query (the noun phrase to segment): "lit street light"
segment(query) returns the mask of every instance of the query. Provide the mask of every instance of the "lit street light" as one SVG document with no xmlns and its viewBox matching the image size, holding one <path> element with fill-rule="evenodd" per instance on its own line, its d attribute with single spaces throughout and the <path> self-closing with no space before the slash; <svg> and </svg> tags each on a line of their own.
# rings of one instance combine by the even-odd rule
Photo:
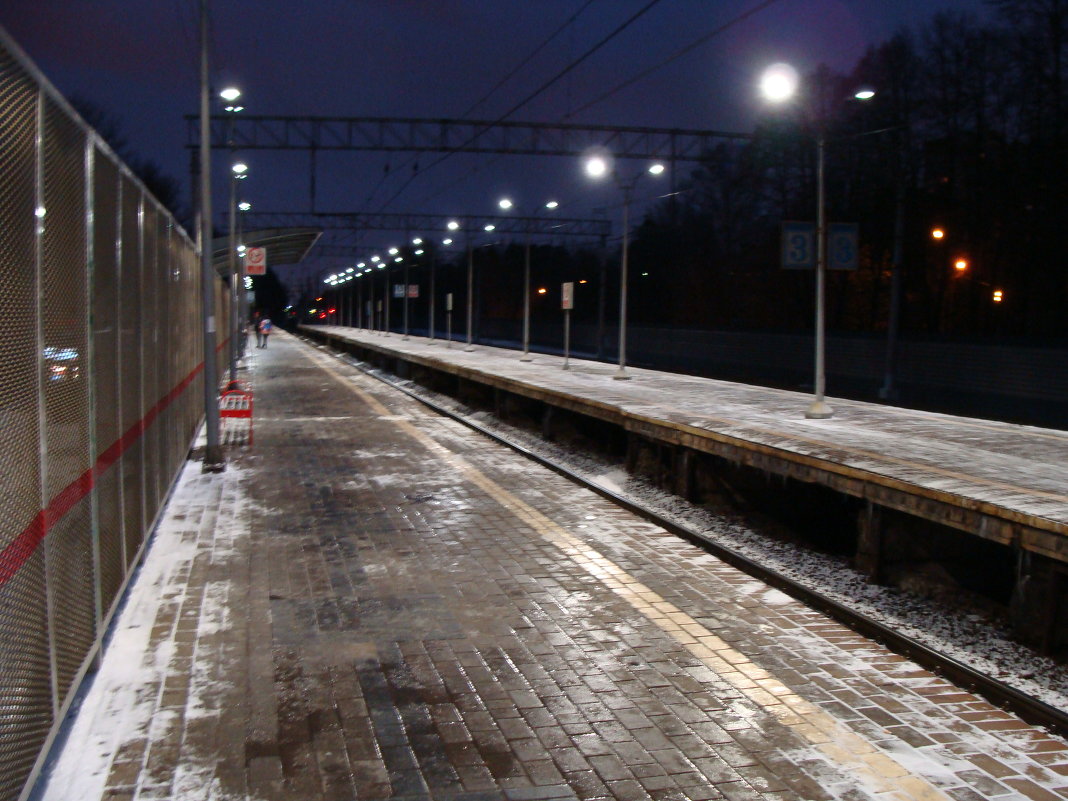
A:
<svg viewBox="0 0 1068 801">
<path fill-rule="evenodd" d="M 229 376 L 231 382 L 237 382 L 238 362 L 243 355 L 243 340 L 242 335 L 244 327 L 241 298 L 244 292 L 243 258 L 238 260 L 237 223 L 237 210 L 236 189 L 237 181 L 246 178 L 248 173 L 248 165 L 242 162 L 235 162 L 231 168 L 229 211 L 228 260 L 231 285 L 231 296 L 230 303 L 232 315 Z M 238 90 L 223 90 L 233 92 Z"/>
<path fill-rule="evenodd" d="M 527 362 L 532 360 L 529 351 L 530 311 L 530 278 L 532 230 L 528 220 L 524 259 L 523 304 L 523 327 L 522 342 L 523 352 L 520 360 Z M 514 204 L 509 198 L 502 198 L 498 204 L 501 209 L 506 211 L 513 208 Z M 555 209 L 560 205 L 557 201 L 551 200 L 540 207 L 550 211 Z"/>
<path fill-rule="evenodd" d="M 833 409 L 825 402 L 825 307 L 826 239 L 825 161 L 825 120 L 819 118 L 816 122 L 817 136 L 817 223 L 816 227 L 817 247 L 816 281 L 815 362 L 814 398 L 804 415 L 811 419 L 824 419 L 833 416 Z M 770 103 L 781 103 L 790 100 L 796 93 L 799 82 L 797 72 L 789 64 L 773 64 L 766 70 L 761 81 L 761 92 Z M 869 100 L 876 94 L 873 90 L 866 88 L 855 93 L 854 98 L 861 100 Z"/>
<path fill-rule="evenodd" d="M 626 380 L 630 378 L 625 369 L 626 363 L 627 290 L 628 257 L 629 243 L 629 208 L 635 186 L 640 178 L 646 173 L 656 176 L 660 175 L 665 171 L 664 164 L 654 163 L 645 171 L 637 173 L 628 181 L 621 179 L 618 172 L 610 164 L 605 156 L 596 155 L 588 158 L 584 164 L 587 175 L 595 179 L 600 179 L 610 173 L 623 194 L 622 225 L 622 243 L 620 291 L 619 340 L 619 368 L 613 379 Z"/>
</svg>

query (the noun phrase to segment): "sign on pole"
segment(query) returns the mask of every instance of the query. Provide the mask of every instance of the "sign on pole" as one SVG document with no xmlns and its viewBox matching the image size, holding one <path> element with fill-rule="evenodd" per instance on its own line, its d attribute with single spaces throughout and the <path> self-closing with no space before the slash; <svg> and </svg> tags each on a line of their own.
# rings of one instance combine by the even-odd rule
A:
<svg viewBox="0 0 1068 801">
<path fill-rule="evenodd" d="M 827 269 L 832 270 L 858 270 L 858 225 L 854 223 L 830 223 L 828 227 L 827 256 Z"/>
<path fill-rule="evenodd" d="M 784 221 L 782 225 L 782 269 L 815 269 L 817 260 L 817 235 L 815 223 L 800 221 Z M 830 223 L 827 227 L 827 237 L 826 266 L 828 270 L 856 270 L 858 266 L 859 239 L 857 223 Z"/>
<path fill-rule="evenodd" d="M 561 297 L 561 309 L 566 310 L 573 309 L 574 287 L 574 282 L 566 282 L 562 284 Z"/>
<path fill-rule="evenodd" d="M 246 275 L 266 275 L 266 248 L 260 247 L 247 247 L 245 253 L 245 269 Z"/>
<path fill-rule="evenodd" d="M 413 299 L 419 298 L 419 284 L 409 284 L 408 287 L 408 298 Z"/>
<path fill-rule="evenodd" d="M 816 265 L 816 227 L 814 223 L 795 221 L 784 221 L 782 225 L 782 269 L 813 269 Z"/>
</svg>

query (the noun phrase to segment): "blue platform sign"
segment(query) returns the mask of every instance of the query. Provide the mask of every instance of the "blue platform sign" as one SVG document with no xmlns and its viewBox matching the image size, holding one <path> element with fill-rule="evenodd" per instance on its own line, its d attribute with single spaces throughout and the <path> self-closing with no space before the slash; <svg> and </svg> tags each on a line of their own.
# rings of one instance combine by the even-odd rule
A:
<svg viewBox="0 0 1068 801">
<path fill-rule="evenodd" d="M 831 223 L 828 227 L 827 252 L 827 270 L 858 270 L 858 252 L 859 248 L 858 225 L 854 223 Z"/>
<path fill-rule="evenodd" d="M 813 222 L 784 221 L 782 225 L 782 268 L 787 269 L 814 269 L 816 265 L 816 226 Z"/>
<path fill-rule="evenodd" d="M 782 268 L 787 269 L 814 269 L 817 265 L 817 247 L 816 224 L 812 222 L 796 221 L 784 221 L 782 225 Z M 858 266 L 859 239 L 857 223 L 831 223 L 827 225 L 826 264 L 828 270 L 856 270 Z"/>
</svg>

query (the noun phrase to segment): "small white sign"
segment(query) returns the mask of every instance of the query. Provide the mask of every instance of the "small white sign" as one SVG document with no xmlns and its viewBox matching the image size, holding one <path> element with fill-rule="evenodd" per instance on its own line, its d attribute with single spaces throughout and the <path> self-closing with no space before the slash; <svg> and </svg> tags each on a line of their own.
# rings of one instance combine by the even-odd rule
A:
<svg viewBox="0 0 1068 801">
<path fill-rule="evenodd" d="M 569 310 L 573 309 L 574 293 L 574 282 L 566 282 L 562 284 L 561 293 L 561 309 L 565 310 Z"/>
<path fill-rule="evenodd" d="M 447 293 L 446 298 L 446 311 L 452 312 L 453 308 L 453 293 Z"/>
</svg>

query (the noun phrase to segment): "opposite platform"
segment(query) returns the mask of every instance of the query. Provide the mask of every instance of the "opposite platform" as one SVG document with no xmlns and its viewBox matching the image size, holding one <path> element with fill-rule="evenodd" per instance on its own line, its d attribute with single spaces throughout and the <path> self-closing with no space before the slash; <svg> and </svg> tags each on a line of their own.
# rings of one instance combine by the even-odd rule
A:
<svg viewBox="0 0 1068 801">
<path fill-rule="evenodd" d="M 387 388 L 337 359 L 281 333 L 255 355 L 256 449 L 238 456 L 225 474 L 201 474 L 192 462 L 170 504 L 68 743 L 42 799 L 441 799 L 452 801 L 787 799 L 1062 800 L 1068 797 L 1068 746 L 734 570 L 704 552 Z"/>
<path fill-rule="evenodd" d="M 1021 547 L 1068 562 L 1068 432 L 946 415 L 833 398 L 834 417 L 820 421 L 803 417 L 811 398 L 801 393 L 630 367 L 631 381 L 615 381 L 615 365 L 572 359 L 566 372 L 559 357 L 539 353 L 531 363 L 519 360 L 519 351 L 481 346 L 469 352 L 461 345 L 341 327 L 307 326 L 304 331 L 369 348 L 618 423 L 631 430 L 770 467 L 772 461 L 793 465 L 793 473 L 811 479 L 817 471 L 824 474 L 823 483 L 904 511 L 916 511 L 923 501 L 943 502 L 958 509 L 958 519 L 943 521 L 1009 544 L 1018 537 Z M 908 504 L 894 497 L 903 494 L 916 500 Z M 981 516 L 969 521 L 968 512 Z"/>
</svg>

